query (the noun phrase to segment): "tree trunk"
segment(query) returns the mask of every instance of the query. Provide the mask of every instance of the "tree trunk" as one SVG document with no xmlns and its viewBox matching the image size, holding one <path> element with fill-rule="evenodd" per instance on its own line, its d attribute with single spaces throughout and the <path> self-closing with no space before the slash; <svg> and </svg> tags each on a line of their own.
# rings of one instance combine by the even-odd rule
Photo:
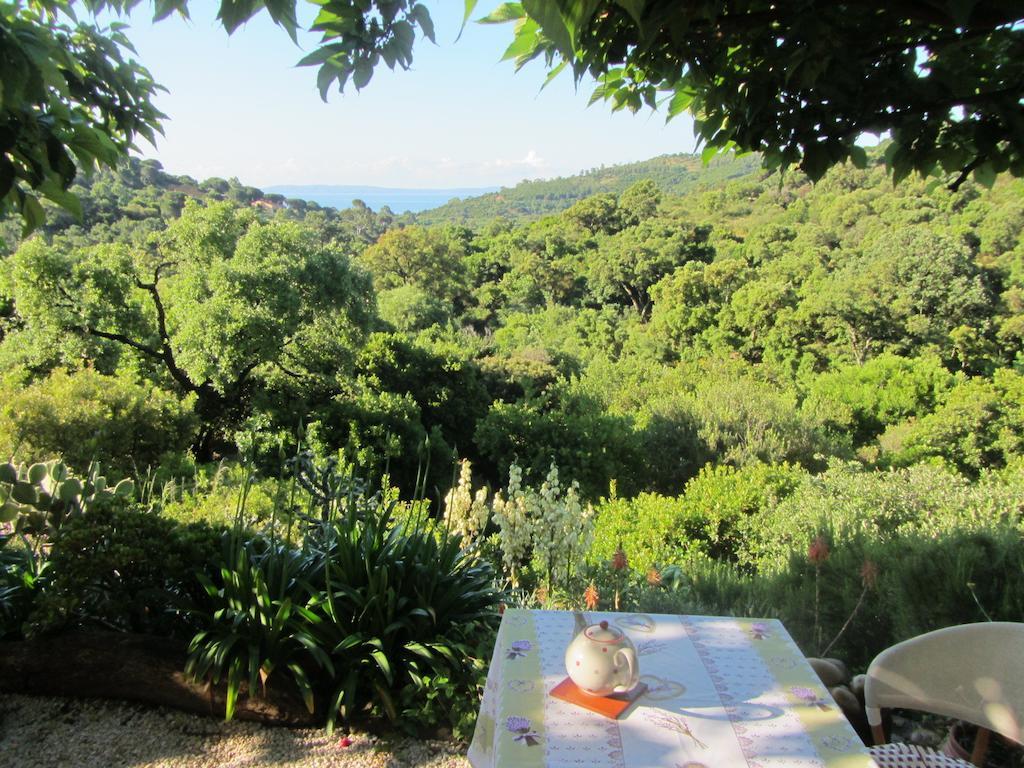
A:
<svg viewBox="0 0 1024 768">
<path fill-rule="evenodd" d="M 202 715 L 223 717 L 225 710 L 225 685 L 205 686 L 192 683 L 184 673 L 186 646 L 181 642 L 161 637 L 111 632 L 76 632 L 26 641 L 0 642 L 0 691 L 20 694 L 117 699 L 169 707 Z M 290 691 L 285 677 L 272 681 L 265 697 L 248 697 L 244 691 L 239 695 L 235 718 L 287 726 L 314 726 L 322 719 L 308 713 L 297 691 Z"/>
</svg>

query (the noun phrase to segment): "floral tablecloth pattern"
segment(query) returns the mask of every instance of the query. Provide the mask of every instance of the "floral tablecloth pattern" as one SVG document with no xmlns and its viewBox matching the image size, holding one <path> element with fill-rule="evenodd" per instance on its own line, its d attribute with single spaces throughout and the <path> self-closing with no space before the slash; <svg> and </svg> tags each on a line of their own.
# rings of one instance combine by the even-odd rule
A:
<svg viewBox="0 0 1024 768">
<path fill-rule="evenodd" d="M 503 618 L 469 755 L 473 768 L 577 768 L 732 768 L 873 768 L 869 754 L 780 622 L 768 619 L 549 611 L 507 610 Z M 642 680 L 649 688 L 620 720 L 611 720 L 548 695 L 566 676 L 563 653 L 580 626 L 607 620 L 623 629 L 637 647 Z"/>
</svg>

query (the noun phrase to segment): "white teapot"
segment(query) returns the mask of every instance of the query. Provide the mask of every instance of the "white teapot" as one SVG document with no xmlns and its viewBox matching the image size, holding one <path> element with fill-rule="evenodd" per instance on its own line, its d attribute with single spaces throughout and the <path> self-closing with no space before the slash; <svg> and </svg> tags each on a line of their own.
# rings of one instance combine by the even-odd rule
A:
<svg viewBox="0 0 1024 768">
<path fill-rule="evenodd" d="M 585 627 L 570 643 L 565 654 L 565 663 L 570 678 L 583 693 L 595 696 L 602 696 L 629 691 L 639 683 L 639 669 L 635 647 L 622 630 L 611 625 L 605 620 L 598 624 Z"/>
</svg>

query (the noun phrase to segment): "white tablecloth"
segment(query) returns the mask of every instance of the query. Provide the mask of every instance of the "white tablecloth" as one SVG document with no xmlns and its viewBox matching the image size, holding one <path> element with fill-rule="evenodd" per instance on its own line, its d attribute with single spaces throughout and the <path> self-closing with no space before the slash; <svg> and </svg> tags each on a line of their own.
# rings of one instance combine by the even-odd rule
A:
<svg viewBox="0 0 1024 768">
<path fill-rule="evenodd" d="M 582 618 L 588 625 L 605 619 L 624 630 L 638 649 L 641 679 L 649 689 L 620 720 L 612 720 L 548 695 L 566 676 L 564 652 L 579 626 L 579 615 L 571 612 L 507 610 L 503 618 L 468 759 L 475 768 L 511 767 L 662 768 L 868 768 L 874 765 L 869 754 L 780 622 L 773 620 L 639 614 L 587 613 Z"/>
</svg>

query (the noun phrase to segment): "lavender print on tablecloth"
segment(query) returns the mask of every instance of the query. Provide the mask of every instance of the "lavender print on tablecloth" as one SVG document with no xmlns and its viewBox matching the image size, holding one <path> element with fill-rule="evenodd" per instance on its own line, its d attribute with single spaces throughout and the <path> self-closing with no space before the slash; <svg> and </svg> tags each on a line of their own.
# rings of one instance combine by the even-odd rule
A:
<svg viewBox="0 0 1024 768">
<path fill-rule="evenodd" d="M 808 705 L 813 706 L 818 706 L 821 710 L 825 711 L 829 710 L 829 706 L 816 692 L 809 688 L 800 686 L 792 686 L 790 690 L 792 694 Z"/>
<path fill-rule="evenodd" d="M 532 643 L 528 640 L 517 640 L 512 642 L 508 650 L 507 655 L 507 659 L 513 659 L 525 657 L 526 653 L 532 649 Z"/>
<path fill-rule="evenodd" d="M 534 746 L 539 744 L 540 738 L 537 732 L 533 730 L 529 719 L 521 716 L 508 716 L 506 723 L 506 729 L 511 733 L 516 734 L 513 741 L 523 743 L 527 746 Z"/>
</svg>

